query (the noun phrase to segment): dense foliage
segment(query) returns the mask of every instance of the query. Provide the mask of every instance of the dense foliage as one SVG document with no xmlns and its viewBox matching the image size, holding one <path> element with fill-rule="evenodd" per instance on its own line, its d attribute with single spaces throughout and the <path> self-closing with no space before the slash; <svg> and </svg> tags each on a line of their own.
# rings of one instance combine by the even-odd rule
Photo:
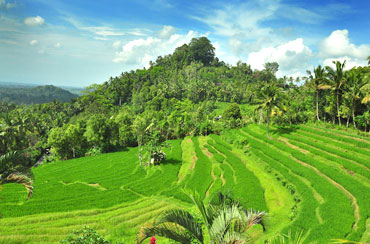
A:
<svg viewBox="0 0 370 244">
<path fill-rule="evenodd" d="M 206 37 L 195 38 L 189 43 L 177 48 L 172 54 L 157 58 L 148 69 L 133 70 L 111 78 L 102 84 L 89 86 L 82 96 L 65 103 L 56 101 L 28 106 L 16 105 L 3 102 L 0 106 L 0 155 L 17 150 L 28 156 L 28 161 L 34 163 L 50 147 L 53 156 L 47 159 L 59 158 L 65 159 L 118 150 L 130 146 L 143 146 L 154 140 L 145 140 L 144 131 L 151 124 L 151 130 L 156 132 L 157 145 L 168 139 L 182 138 L 189 135 L 207 135 L 211 133 L 220 133 L 223 129 L 239 127 L 249 122 L 267 122 L 268 126 L 272 123 L 283 125 L 319 120 L 330 121 L 341 124 L 342 122 L 367 132 L 370 122 L 370 67 L 358 67 L 344 72 L 345 63 L 335 62 L 335 68 L 319 66 L 302 81 L 286 77 L 277 79 L 276 74 L 280 65 L 276 63 L 266 63 L 264 70 L 252 70 L 248 64 L 239 62 L 234 66 L 226 64 L 215 57 L 214 48 Z M 57 88 L 51 87 L 41 87 L 32 92 L 45 94 Z M 225 111 L 218 109 L 226 103 L 233 103 Z M 22 103 L 22 99 L 28 97 L 17 94 L 17 103 Z M 249 110 L 242 110 L 240 105 L 248 105 Z"/>
</svg>

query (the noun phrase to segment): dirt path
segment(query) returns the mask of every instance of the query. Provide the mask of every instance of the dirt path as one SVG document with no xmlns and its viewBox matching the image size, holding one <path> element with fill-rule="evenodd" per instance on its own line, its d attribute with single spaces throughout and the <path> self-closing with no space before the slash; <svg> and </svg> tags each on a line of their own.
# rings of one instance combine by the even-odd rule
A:
<svg viewBox="0 0 370 244">
<path fill-rule="evenodd" d="M 355 140 L 360 141 L 366 143 L 368 143 L 369 144 L 369 148 L 370 148 L 370 142 L 366 140 L 359 138 L 346 135 L 340 133 L 336 133 L 332 131 L 328 131 L 323 129 L 309 126 L 305 125 L 301 125 L 307 128 L 313 129 L 315 130 L 329 134 L 335 135 L 337 136 L 341 136 L 346 138 Z M 335 140 L 334 138 L 333 140 Z"/>
<path fill-rule="evenodd" d="M 289 139 L 283 137 L 279 137 L 278 140 L 279 141 L 284 143 L 291 148 L 295 149 L 303 153 L 304 154 L 308 154 L 309 152 L 292 144 L 289 141 Z"/>
<path fill-rule="evenodd" d="M 224 177 L 223 173 L 222 171 L 220 178 L 222 182 L 222 186 L 224 186 L 226 182 L 226 181 Z"/>
<path fill-rule="evenodd" d="M 210 194 L 210 190 L 213 186 L 215 182 L 217 179 L 216 175 L 214 173 L 214 165 L 213 165 L 211 173 L 211 178 L 212 176 L 213 181 L 207 190 L 206 195 L 207 198 Z"/>
<path fill-rule="evenodd" d="M 329 152 L 316 147 L 314 147 L 303 142 L 297 141 L 298 142 L 303 144 L 309 147 L 315 148 L 314 149 L 327 154 L 334 157 L 339 159 L 343 159 L 348 161 L 362 168 L 367 171 L 370 171 L 370 169 L 368 168 L 364 165 L 353 160 L 346 158 L 340 156 Z M 336 148 L 332 146 L 330 146 L 330 148 L 340 150 L 340 148 Z M 313 139 L 306 136 L 300 135 L 301 136 L 306 138 L 307 139 Z M 339 164 L 340 163 L 334 162 L 335 163 Z M 341 166 L 344 168 L 342 165 Z"/>
<path fill-rule="evenodd" d="M 98 183 L 88 184 L 90 183 L 76 181 L 76 182 L 65 183 L 64 181 L 60 181 L 61 184 L 66 185 L 77 184 L 81 184 L 95 188 L 102 191 L 107 190 L 107 189 L 103 187 L 99 184 Z"/>
</svg>

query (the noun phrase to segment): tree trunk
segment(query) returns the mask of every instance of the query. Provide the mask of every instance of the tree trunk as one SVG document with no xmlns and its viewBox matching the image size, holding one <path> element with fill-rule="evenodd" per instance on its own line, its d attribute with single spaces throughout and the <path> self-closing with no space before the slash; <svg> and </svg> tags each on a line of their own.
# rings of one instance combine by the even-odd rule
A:
<svg viewBox="0 0 370 244">
<path fill-rule="evenodd" d="M 122 103 L 122 97 L 119 97 L 119 107 L 121 107 Z"/>
<path fill-rule="evenodd" d="M 317 89 L 316 92 L 316 116 L 318 121 L 320 121 L 319 114 L 318 99 L 318 97 L 319 93 L 318 95 L 319 91 Z"/>
<path fill-rule="evenodd" d="M 138 147 L 138 154 L 140 166 L 142 166 L 142 152 L 141 154 L 142 149 L 141 146 L 142 142 L 142 138 L 140 138 L 140 135 L 137 135 Z"/>
<path fill-rule="evenodd" d="M 75 158 L 75 148 L 74 147 L 72 148 L 73 158 Z"/>
<path fill-rule="evenodd" d="M 352 116 L 354 128 L 356 128 L 357 130 L 355 119 L 355 109 L 354 102 L 353 100 L 352 107 Z"/>
<path fill-rule="evenodd" d="M 350 115 L 349 117 L 348 115 L 347 120 L 346 126 L 348 129 L 349 125 Z"/>
<path fill-rule="evenodd" d="M 339 91 L 335 92 L 337 93 L 337 112 L 338 122 L 341 127 L 340 111 L 339 100 Z"/>
<path fill-rule="evenodd" d="M 267 138 L 270 139 L 272 138 L 269 136 L 269 129 L 270 121 L 271 111 L 271 107 L 268 107 L 267 116 Z"/>
</svg>

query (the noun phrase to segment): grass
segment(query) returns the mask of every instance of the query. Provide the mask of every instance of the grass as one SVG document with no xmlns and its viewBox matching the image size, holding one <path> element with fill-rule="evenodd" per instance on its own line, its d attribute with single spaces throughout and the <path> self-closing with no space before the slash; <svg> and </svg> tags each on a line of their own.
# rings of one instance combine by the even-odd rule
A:
<svg viewBox="0 0 370 244">
<path fill-rule="evenodd" d="M 0 243 L 57 243 L 68 235 L 72 230 L 88 225 L 111 240 L 134 244 L 137 230 L 148 221 L 152 221 L 163 211 L 170 208 L 178 207 L 194 210 L 183 190 L 198 191 L 202 196 L 207 197 L 220 190 L 232 190 L 234 197 L 240 200 L 245 207 L 268 211 L 267 230 L 264 234 L 260 229 L 253 229 L 251 235 L 259 244 L 280 232 L 284 233 L 305 231 L 307 241 L 316 240 L 320 243 L 328 243 L 329 239 L 339 238 L 365 242 L 369 242 L 370 230 L 369 226 L 370 208 L 370 179 L 369 167 L 370 157 L 370 139 L 342 130 L 326 128 L 320 125 L 303 125 L 285 129 L 272 127 L 273 140 L 267 140 L 264 126 L 251 125 L 240 130 L 231 130 L 221 136 L 213 135 L 202 137 L 187 137 L 183 140 L 171 141 L 172 147 L 166 150 L 168 157 L 164 163 L 158 166 L 143 168 L 139 166 L 136 148 L 130 148 L 125 151 L 52 163 L 34 168 L 35 184 L 34 196 L 27 202 L 26 191 L 20 184 L 5 184 L 0 191 L 0 212 L 2 216 L 0 220 Z M 226 108 L 226 104 L 218 104 L 220 112 Z M 169 243 L 167 239 L 159 238 L 158 243 Z"/>
</svg>

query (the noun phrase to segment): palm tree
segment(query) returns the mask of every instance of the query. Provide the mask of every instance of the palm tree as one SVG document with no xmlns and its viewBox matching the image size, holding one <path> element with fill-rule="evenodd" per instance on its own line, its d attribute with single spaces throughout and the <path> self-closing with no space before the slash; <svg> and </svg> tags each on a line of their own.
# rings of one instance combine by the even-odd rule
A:
<svg viewBox="0 0 370 244">
<path fill-rule="evenodd" d="M 259 110 L 263 110 L 266 111 L 267 117 L 266 116 L 267 126 L 267 135 L 268 139 L 271 139 L 269 135 L 269 128 L 272 110 L 276 107 L 280 107 L 280 104 L 282 104 L 282 88 L 280 88 L 276 82 L 269 82 L 271 83 L 267 83 L 263 86 L 262 87 L 260 91 L 260 96 L 262 100 L 260 104 L 256 109 L 255 111 Z"/>
<path fill-rule="evenodd" d="M 345 95 L 349 101 L 350 102 L 350 106 L 353 122 L 354 127 L 356 128 L 355 115 L 356 101 L 360 99 L 361 97 L 361 88 L 365 86 L 367 82 L 366 81 L 361 73 L 356 70 L 353 69 L 346 74 L 347 86 L 347 92 Z"/>
<path fill-rule="evenodd" d="M 12 170 L 13 166 L 13 162 L 18 159 L 18 153 L 16 152 L 10 152 L 0 156 L 0 185 L 8 183 L 17 183 L 21 184 L 26 188 L 28 196 L 28 199 L 30 199 L 33 193 L 33 188 L 32 184 L 33 184 L 32 180 L 27 176 L 25 174 L 19 173 L 13 173 Z"/>
<path fill-rule="evenodd" d="M 192 244 L 194 240 L 202 244 L 206 242 L 205 239 L 209 240 L 211 244 L 241 244 L 246 242 L 246 237 L 242 235 L 253 225 L 260 224 L 264 229 L 264 212 L 256 212 L 252 210 L 248 211 L 241 207 L 241 205 L 226 195 L 219 193 L 207 205 L 201 200 L 199 194 L 188 195 L 196 206 L 201 215 L 203 224 L 199 223 L 192 214 L 185 210 L 178 209 L 168 210 L 162 213 L 157 221 L 151 226 L 141 228 L 138 234 L 138 238 L 137 243 L 141 243 L 146 239 L 152 236 L 157 235 L 168 238 L 183 244 Z M 202 227 L 205 225 L 208 235 L 206 238 Z"/>
<path fill-rule="evenodd" d="M 370 64 L 370 56 L 367 57 L 368 63 L 369 66 Z"/>
<path fill-rule="evenodd" d="M 312 75 L 311 71 L 307 71 L 308 74 L 311 81 L 309 84 L 311 88 L 315 91 L 316 97 L 316 117 L 318 121 L 320 121 L 319 114 L 319 90 L 325 89 L 325 85 L 323 84 L 327 81 L 326 77 L 326 73 L 324 68 L 320 65 L 316 68 L 314 68 L 314 75 Z"/>
<path fill-rule="evenodd" d="M 334 65 L 335 63 L 336 68 L 335 70 L 327 65 L 326 69 L 328 73 L 329 80 L 329 85 L 336 97 L 337 116 L 339 123 L 339 125 L 341 125 L 340 114 L 340 97 L 342 89 L 343 86 L 346 80 L 345 77 L 344 73 L 344 69 L 346 62 L 345 60 L 342 64 L 340 61 L 333 61 Z"/>
<path fill-rule="evenodd" d="M 364 96 L 364 97 L 361 102 L 361 103 L 366 104 L 370 102 L 370 74 L 368 74 L 364 76 L 364 80 L 368 83 L 364 85 L 360 88 L 360 89 L 362 93 Z"/>
</svg>

